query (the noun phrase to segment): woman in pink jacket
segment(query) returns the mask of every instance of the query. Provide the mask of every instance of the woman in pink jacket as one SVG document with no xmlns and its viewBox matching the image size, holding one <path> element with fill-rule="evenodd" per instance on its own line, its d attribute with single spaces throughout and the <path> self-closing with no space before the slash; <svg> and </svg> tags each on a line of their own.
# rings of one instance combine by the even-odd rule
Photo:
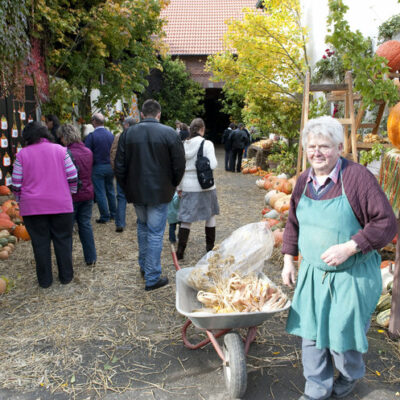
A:
<svg viewBox="0 0 400 400">
<path fill-rule="evenodd" d="M 65 147 L 54 143 L 52 137 L 47 128 L 37 122 L 31 122 L 24 128 L 22 135 L 26 146 L 17 155 L 13 166 L 12 187 L 16 199 L 19 203 L 20 212 L 28 232 L 31 237 L 36 266 L 37 277 L 40 287 L 47 288 L 52 284 L 51 251 L 51 242 L 53 242 L 59 274 L 59 279 L 62 284 L 68 284 L 73 278 L 72 254 L 73 208 L 71 193 L 77 193 L 77 171 Z"/>
</svg>

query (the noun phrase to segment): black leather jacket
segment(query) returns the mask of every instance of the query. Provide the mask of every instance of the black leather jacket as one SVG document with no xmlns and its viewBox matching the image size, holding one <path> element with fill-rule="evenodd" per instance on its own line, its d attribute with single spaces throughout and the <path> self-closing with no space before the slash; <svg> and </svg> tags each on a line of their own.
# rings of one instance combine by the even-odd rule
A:
<svg viewBox="0 0 400 400">
<path fill-rule="evenodd" d="M 236 129 L 231 132 L 229 136 L 228 141 L 230 144 L 232 149 L 243 149 L 250 144 L 250 141 L 249 136 L 245 130 Z"/>
<path fill-rule="evenodd" d="M 152 118 L 147 118 L 132 127 L 120 136 L 115 163 L 115 174 L 118 182 L 124 190 L 127 201 L 139 205 L 155 205 L 171 201 L 175 191 L 183 176 L 185 169 L 185 155 L 183 146 L 179 136 L 173 129 Z"/>
</svg>

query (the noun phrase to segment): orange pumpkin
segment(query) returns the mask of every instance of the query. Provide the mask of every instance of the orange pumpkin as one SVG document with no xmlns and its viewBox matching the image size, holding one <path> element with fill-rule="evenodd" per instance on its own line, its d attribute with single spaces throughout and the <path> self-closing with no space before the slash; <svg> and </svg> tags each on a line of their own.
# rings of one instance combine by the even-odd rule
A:
<svg viewBox="0 0 400 400">
<path fill-rule="evenodd" d="M 11 220 L 10 216 L 7 213 L 0 209 L 0 219 Z"/>
<path fill-rule="evenodd" d="M 242 173 L 244 174 L 248 174 L 249 172 L 249 168 L 243 168 Z"/>
<path fill-rule="evenodd" d="M 394 40 L 390 40 L 381 44 L 378 48 L 376 52 L 378 56 L 386 58 L 388 61 L 388 66 L 392 72 L 394 72 L 400 69 L 400 41 Z"/>
<path fill-rule="evenodd" d="M 291 183 L 287 180 L 284 180 L 283 185 L 282 183 L 281 191 L 287 194 L 293 193 L 292 192 L 292 188 L 293 188 Z"/>
<path fill-rule="evenodd" d="M 0 230 L 6 229 L 10 231 L 14 229 L 15 228 L 15 224 L 9 219 L 1 218 L 0 221 Z"/>
<path fill-rule="evenodd" d="M 264 189 L 268 190 L 271 189 L 272 189 L 275 181 L 277 179 L 276 176 L 269 176 L 266 180 L 265 178 Z"/>
<path fill-rule="evenodd" d="M 284 183 L 285 179 L 281 178 L 276 178 L 276 179 L 273 184 L 272 189 L 278 190 L 278 191 L 282 192 L 282 187 Z"/>
<path fill-rule="evenodd" d="M 288 182 L 292 184 L 292 188 L 294 188 L 296 184 L 297 180 L 296 176 L 290 178 L 289 177 Z"/>
<path fill-rule="evenodd" d="M 400 149 L 400 102 L 399 102 L 392 108 L 389 114 L 387 124 L 388 137 L 391 142 L 395 147 Z"/>
<path fill-rule="evenodd" d="M 0 185 L 0 194 L 1 196 L 6 195 L 12 194 L 11 193 L 11 192 L 9 188 L 5 185 Z"/>
<path fill-rule="evenodd" d="M 278 199 L 275 204 L 274 209 L 280 213 L 282 213 L 290 209 L 290 197 L 283 197 L 279 199 Z"/>
<path fill-rule="evenodd" d="M 385 260 L 381 262 L 380 268 L 382 269 L 387 267 L 391 265 L 392 264 L 394 264 L 394 261 L 392 260 Z"/>
<path fill-rule="evenodd" d="M 2 205 L 2 208 L 4 212 L 7 212 L 9 209 L 14 208 L 18 208 L 18 204 L 15 200 L 9 199 L 10 200 L 6 200 Z"/>
<path fill-rule="evenodd" d="M 252 174 L 256 173 L 258 172 L 258 168 L 256 167 L 253 167 L 249 168 L 249 173 Z"/>
<path fill-rule="evenodd" d="M 13 233 L 13 235 L 20 239 L 25 241 L 29 241 L 31 239 L 29 234 L 24 225 L 17 225 L 14 230 Z"/>
</svg>

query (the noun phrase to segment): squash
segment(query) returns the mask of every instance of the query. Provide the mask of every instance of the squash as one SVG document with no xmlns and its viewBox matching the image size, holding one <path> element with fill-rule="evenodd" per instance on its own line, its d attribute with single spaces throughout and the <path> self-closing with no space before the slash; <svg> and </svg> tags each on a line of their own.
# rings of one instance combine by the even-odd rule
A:
<svg viewBox="0 0 400 400">
<path fill-rule="evenodd" d="M 17 238 L 15 236 L 11 235 L 10 234 L 7 238 L 9 244 L 12 243 L 10 244 L 15 244 L 17 242 Z"/>
<path fill-rule="evenodd" d="M 278 193 L 272 196 L 271 197 L 269 203 L 272 208 L 275 208 L 275 203 L 281 198 L 287 196 L 286 194 L 282 192 L 278 192 Z"/>
<path fill-rule="evenodd" d="M 10 235 L 8 231 L 9 230 L 1 230 L 0 233 L 0 239 L 2 238 L 6 238 Z"/>
<path fill-rule="evenodd" d="M 247 168 L 243 168 L 242 171 L 243 174 L 248 174 L 249 172 L 249 168 L 245 167 Z"/>
<path fill-rule="evenodd" d="M 0 260 L 3 260 L 8 259 L 9 255 L 10 254 L 6 251 L 2 250 L 0 252 Z"/>
<path fill-rule="evenodd" d="M 0 185 L 0 196 L 6 196 L 11 194 L 11 190 L 5 185 Z"/>
<path fill-rule="evenodd" d="M 8 243 L 8 239 L 6 237 L 2 237 L 1 239 L 0 237 L 0 245 L 2 246 L 6 246 Z"/>
<path fill-rule="evenodd" d="M 290 209 L 290 197 L 286 196 L 287 197 L 282 197 L 275 202 L 274 208 L 277 212 L 282 213 Z"/>
<path fill-rule="evenodd" d="M 380 296 L 380 300 L 379 298 L 376 308 L 376 311 L 379 312 L 384 311 L 390 308 L 391 307 L 392 297 L 390 293 L 386 293 L 386 294 Z"/>
<path fill-rule="evenodd" d="M 276 225 L 280 223 L 280 221 L 276 219 L 268 218 L 266 221 L 269 227 L 271 228 Z"/>
<path fill-rule="evenodd" d="M 264 198 L 265 200 L 265 205 L 270 205 L 270 200 L 272 196 L 280 192 L 276 191 L 277 190 L 271 190 L 269 191 L 268 191 Z"/>
<path fill-rule="evenodd" d="M 285 180 L 282 186 L 281 191 L 287 194 L 291 194 L 292 192 L 293 187 L 291 183 L 287 180 Z"/>
<path fill-rule="evenodd" d="M 258 172 L 258 168 L 256 167 L 253 167 L 249 168 L 249 173 L 252 174 L 256 173 Z"/>
<path fill-rule="evenodd" d="M 263 190 L 264 186 L 264 182 L 265 183 L 264 179 L 257 179 L 256 182 L 256 184 L 258 188 L 262 188 Z"/>
<path fill-rule="evenodd" d="M 264 217 L 265 218 L 270 219 L 268 218 L 275 219 L 279 217 L 279 213 L 275 210 L 271 210 L 271 211 L 265 214 Z"/>
<path fill-rule="evenodd" d="M 394 40 L 390 40 L 381 44 L 377 49 L 376 53 L 378 56 L 386 58 L 388 62 L 388 66 L 391 72 L 397 72 L 400 68 L 400 41 Z"/>
<path fill-rule="evenodd" d="M 261 212 L 263 216 L 264 215 L 269 212 L 271 211 L 271 209 L 266 207 L 264 208 L 263 209 Z"/>
<path fill-rule="evenodd" d="M 390 308 L 379 313 L 378 314 L 376 318 L 376 321 L 379 326 L 387 328 L 389 325 L 391 310 Z"/>
<path fill-rule="evenodd" d="M 278 190 L 278 191 L 282 192 L 282 188 L 285 181 L 285 179 L 281 178 L 276 178 L 272 186 L 272 189 Z"/>
<path fill-rule="evenodd" d="M 273 187 L 274 183 L 277 178 L 276 176 L 269 176 L 269 177 L 265 179 L 264 187 L 266 190 L 273 189 L 274 189 Z"/>
<path fill-rule="evenodd" d="M 16 225 L 9 219 L 1 218 L 0 221 L 0 229 L 5 229 L 12 230 L 14 229 Z"/>
<path fill-rule="evenodd" d="M 292 184 L 292 188 L 294 188 L 296 184 L 297 180 L 296 176 L 290 178 L 289 177 L 288 182 Z"/>
<path fill-rule="evenodd" d="M 389 114 L 387 124 L 388 137 L 391 142 L 396 148 L 400 149 L 400 102 L 399 102 L 392 108 Z"/>
<path fill-rule="evenodd" d="M 30 236 L 25 226 L 23 225 L 17 225 L 14 230 L 13 233 L 13 235 L 22 240 L 27 241 L 31 240 Z"/>
</svg>

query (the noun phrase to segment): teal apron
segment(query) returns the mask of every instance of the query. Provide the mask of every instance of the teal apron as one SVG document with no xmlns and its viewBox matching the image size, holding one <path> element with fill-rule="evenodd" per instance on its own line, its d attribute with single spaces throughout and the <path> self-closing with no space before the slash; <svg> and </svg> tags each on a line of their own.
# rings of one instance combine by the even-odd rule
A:
<svg viewBox="0 0 400 400">
<path fill-rule="evenodd" d="M 332 245 L 345 243 L 362 228 L 355 216 L 345 193 L 340 173 L 342 184 L 342 196 L 326 200 L 313 200 L 305 195 L 307 183 L 295 212 L 299 223 L 299 250 L 303 258 L 300 267 L 295 291 L 286 327 L 287 332 L 316 342 L 316 347 L 320 349 L 327 348 L 340 353 L 350 350 L 354 350 L 364 353 L 368 350 L 368 345 L 365 328 L 375 308 L 381 293 L 382 284 L 380 269 L 380 256 L 375 250 L 365 254 L 358 252 L 337 267 L 331 267 L 321 260 L 321 255 Z"/>
</svg>

